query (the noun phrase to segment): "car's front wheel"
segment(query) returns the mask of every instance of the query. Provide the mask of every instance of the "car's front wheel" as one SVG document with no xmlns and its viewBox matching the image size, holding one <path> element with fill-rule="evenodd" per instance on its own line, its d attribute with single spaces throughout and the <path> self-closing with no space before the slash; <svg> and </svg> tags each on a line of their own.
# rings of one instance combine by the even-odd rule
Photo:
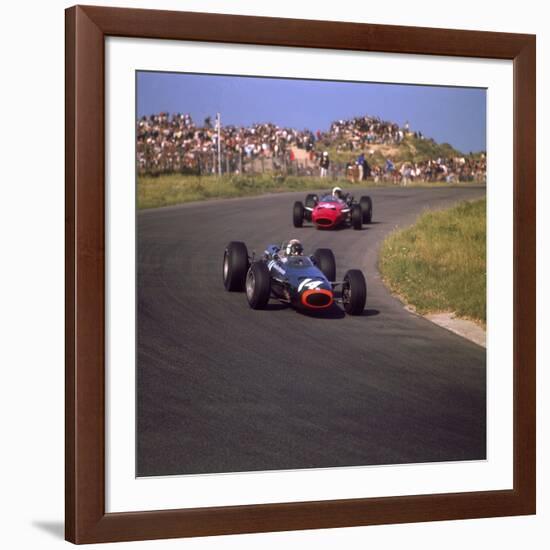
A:
<svg viewBox="0 0 550 550">
<path fill-rule="evenodd" d="M 265 309 L 269 300 L 271 292 L 271 283 L 269 270 L 265 262 L 261 261 L 253 262 L 248 271 L 246 277 L 246 294 L 249 305 L 253 309 Z"/>
<path fill-rule="evenodd" d="M 226 290 L 231 291 L 240 291 L 244 290 L 246 274 L 249 267 L 249 262 L 247 248 L 243 242 L 237 241 L 232 241 L 227 246 L 224 253 L 223 264 L 223 280 Z"/>
<path fill-rule="evenodd" d="M 373 205 L 372 200 L 370 196 L 362 196 L 360 200 L 360 204 L 362 212 L 363 218 L 363 223 L 368 224 L 372 223 L 373 209 Z"/>
<path fill-rule="evenodd" d="M 354 230 L 358 230 L 362 229 L 362 225 L 363 221 L 362 216 L 361 206 L 357 204 L 353 204 L 351 208 L 351 224 Z"/>
<path fill-rule="evenodd" d="M 301 201 L 297 201 L 294 203 L 293 212 L 293 225 L 298 228 L 303 226 L 304 214 L 305 209 Z"/>
<path fill-rule="evenodd" d="M 350 315 L 361 315 L 363 312 L 366 304 L 367 290 L 366 280 L 362 272 L 356 269 L 351 269 L 345 274 L 342 286 L 342 303 L 345 311 Z"/>
</svg>

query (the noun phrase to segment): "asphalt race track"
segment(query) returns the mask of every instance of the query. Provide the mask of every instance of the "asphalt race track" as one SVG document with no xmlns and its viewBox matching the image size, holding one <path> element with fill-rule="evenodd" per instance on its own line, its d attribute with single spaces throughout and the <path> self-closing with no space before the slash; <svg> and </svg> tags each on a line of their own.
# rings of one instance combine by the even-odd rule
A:
<svg viewBox="0 0 550 550">
<path fill-rule="evenodd" d="M 376 266 L 379 245 L 386 234 L 396 227 L 411 224 L 424 209 L 446 207 L 460 200 L 485 196 L 485 187 L 451 188 L 381 188 L 368 190 L 374 201 L 374 223 L 361 230 L 320 231 L 307 224 L 301 229 L 292 228 L 291 211 L 294 200 L 303 199 L 306 193 L 287 193 L 273 196 L 205 202 L 140 212 L 138 216 L 138 368 L 137 476 L 308 468 L 484 459 L 486 455 L 486 350 L 405 310 L 381 282 Z M 326 314 L 307 315 L 272 301 L 267 311 L 251 311 L 243 294 L 224 291 L 221 271 L 224 246 L 231 240 L 241 240 L 260 254 L 268 243 L 279 243 L 290 238 L 300 238 L 308 254 L 318 247 L 331 247 L 336 255 L 338 279 L 351 267 L 362 268 L 368 280 L 367 308 L 362 317 L 347 317 L 337 305 Z"/>
</svg>

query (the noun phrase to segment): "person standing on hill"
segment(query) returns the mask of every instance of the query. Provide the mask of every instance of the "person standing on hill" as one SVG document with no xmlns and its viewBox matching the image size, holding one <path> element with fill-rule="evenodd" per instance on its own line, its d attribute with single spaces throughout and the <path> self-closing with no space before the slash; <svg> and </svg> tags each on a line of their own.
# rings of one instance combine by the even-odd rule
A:
<svg viewBox="0 0 550 550">
<path fill-rule="evenodd" d="M 371 174 L 371 168 L 368 162 L 364 156 L 363 154 L 363 175 L 362 180 L 367 180 L 368 176 L 369 178 Z"/>
<path fill-rule="evenodd" d="M 359 167 L 359 181 L 364 181 L 370 176 L 371 172 L 371 168 L 366 159 L 364 152 L 362 152 L 357 159 L 357 164 Z"/>
<path fill-rule="evenodd" d="M 327 151 L 324 151 L 321 158 L 320 163 L 320 176 L 323 178 L 328 176 L 328 171 L 330 164 L 330 160 Z"/>
<path fill-rule="evenodd" d="M 358 180 L 361 181 L 364 179 L 364 168 L 365 156 L 363 152 L 357 157 L 356 163 L 358 167 Z"/>
</svg>

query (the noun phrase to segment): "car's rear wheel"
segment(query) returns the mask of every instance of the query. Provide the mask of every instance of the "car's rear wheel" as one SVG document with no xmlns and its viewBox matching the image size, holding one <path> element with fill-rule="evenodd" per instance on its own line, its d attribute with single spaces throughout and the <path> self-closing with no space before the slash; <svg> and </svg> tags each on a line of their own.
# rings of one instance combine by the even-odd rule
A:
<svg viewBox="0 0 550 550">
<path fill-rule="evenodd" d="M 237 241 L 232 241 L 227 246 L 224 253 L 223 266 L 223 280 L 226 290 L 231 291 L 242 291 L 245 286 L 245 282 L 247 271 L 249 267 L 249 262 L 247 248 L 243 242 Z"/>
<path fill-rule="evenodd" d="M 345 274 L 342 286 L 342 301 L 344 309 L 349 315 L 361 315 L 363 312 L 365 307 L 367 294 L 367 287 L 365 278 L 362 272 L 356 269 L 351 269 Z"/>
<path fill-rule="evenodd" d="M 317 194 L 307 194 L 305 200 L 305 218 L 309 221 L 311 221 L 312 215 L 312 210 L 311 210 L 306 209 L 309 208 L 314 209 L 317 204 L 319 199 Z"/>
<path fill-rule="evenodd" d="M 351 214 L 351 224 L 354 230 L 358 230 L 362 229 L 362 221 L 363 223 L 362 215 L 361 206 L 357 204 L 353 204 L 355 205 L 352 205 Z"/>
<path fill-rule="evenodd" d="M 246 294 L 249 305 L 253 309 L 265 309 L 269 300 L 271 292 L 271 283 L 269 270 L 265 262 L 261 261 L 252 263 L 246 275 Z"/>
<path fill-rule="evenodd" d="M 307 194 L 306 197 L 305 202 L 305 206 L 311 207 L 315 207 L 318 201 L 318 197 L 317 194 Z"/>
<path fill-rule="evenodd" d="M 363 218 L 362 222 L 369 225 L 372 221 L 373 209 L 373 205 L 372 200 L 370 196 L 362 196 L 360 200 L 360 204 L 362 212 Z"/>
<path fill-rule="evenodd" d="M 332 282 L 336 280 L 336 264 L 335 257 L 331 249 L 324 248 L 316 249 L 312 257 L 315 263 L 329 281 Z"/>
<path fill-rule="evenodd" d="M 301 201 L 297 201 L 294 203 L 293 212 L 293 223 L 294 227 L 301 227 L 303 226 L 304 214 L 304 210 L 305 210 L 303 205 Z"/>
</svg>

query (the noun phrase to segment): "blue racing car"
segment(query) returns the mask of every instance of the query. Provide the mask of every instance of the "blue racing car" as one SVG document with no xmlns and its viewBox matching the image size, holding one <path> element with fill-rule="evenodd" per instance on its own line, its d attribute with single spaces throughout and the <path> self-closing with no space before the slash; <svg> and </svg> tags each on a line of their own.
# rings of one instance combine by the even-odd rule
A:
<svg viewBox="0 0 550 550">
<path fill-rule="evenodd" d="M 270 299 L 273 298 L 297 308 L 316 310 L 330 308 L 335 302 L 341 304 L 346 312 L 351 315 L 361 315 L 365 308 L 367 292 L 366 280 L 362 272 L 356 269 L 347 270 L 342 281 L 336 282 L 336 264 L 334 255 L 330 249 L 322 248 L 316 249 L 312 255 L 305 256 L 301 242 L 294 239 L 280 246 L 270 244 L 259 259 L 249 255 L 246 245 L 242 242 L 233 241 L 228 244 L 224 252 L 223 265 L 223 280 L 226 291 L 245 291 L 251 309 L 265 309 Z M 337 297 L 334 290 L 340 287 L 340 292 Z"/>
</svg>

